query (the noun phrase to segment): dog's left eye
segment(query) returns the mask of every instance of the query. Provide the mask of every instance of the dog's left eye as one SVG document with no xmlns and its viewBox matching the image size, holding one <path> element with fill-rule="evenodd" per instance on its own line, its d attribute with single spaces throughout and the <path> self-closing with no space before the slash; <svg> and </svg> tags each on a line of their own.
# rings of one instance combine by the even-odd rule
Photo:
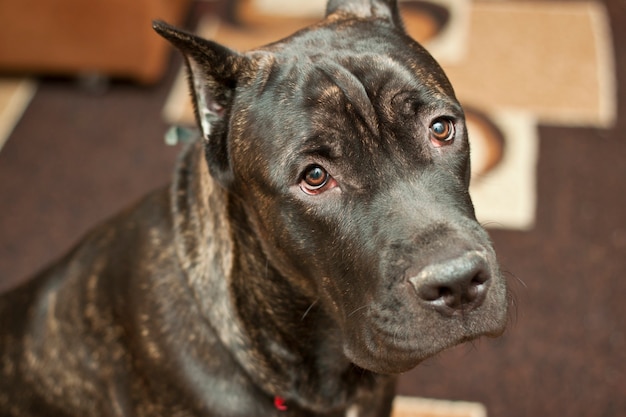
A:
<svg viewBox="0 0 626 417">
<path fill-rule="evenodd" d="M 300 184 L 301 189 L 307 194 L 312 195 L 317 195 L 337 185 L 336 182 L 324 168 L 318 165 L 313 165 L 308 167 L 303 174 Z"/>
<path fill-rule="evenodd" d="M 431 142 L 436 146 L 440 146 L 451 143 L 454 139 L 456 131 L 454 123 L 452 120 L 444 118 L 438 118 L 433 121 L 430 126 L 429 131 Z"/>
</svg>

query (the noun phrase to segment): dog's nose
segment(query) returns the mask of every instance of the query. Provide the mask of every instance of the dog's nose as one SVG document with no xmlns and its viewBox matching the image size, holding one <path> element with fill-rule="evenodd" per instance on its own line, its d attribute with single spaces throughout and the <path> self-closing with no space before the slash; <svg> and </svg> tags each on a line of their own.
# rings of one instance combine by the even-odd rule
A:
<svg viewBox="0 0 626 417">
<path fill-rule="evenodd" d="M 457 312 L 467 312 L 480 306 L 483 302 L 488 289 L 490 277 L 489 269 L 486 261 L 480 253 L 472 252 L 449 260 L 439 262 L 425 266 L 415 274 L 409 277 L 409 281 L 414 287 L 420 300 L 433 307 L 442 314 L 452 315 Z"/>
</svg>

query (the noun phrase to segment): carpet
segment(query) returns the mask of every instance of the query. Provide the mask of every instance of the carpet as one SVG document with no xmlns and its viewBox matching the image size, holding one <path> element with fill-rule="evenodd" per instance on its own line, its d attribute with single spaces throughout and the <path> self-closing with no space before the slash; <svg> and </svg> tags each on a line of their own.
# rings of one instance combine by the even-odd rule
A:
<svg viewBox="0 0 626 417">
<path fill-rule="evenodd" d="M 528 230 L 534 227 L 536 208 L 536 168 L 538 153 L 537 125 L 610 127 L 616 118 L 615 82 L 609 26 L 604 5 L 593 1 L 557 2 L 466 0 L 407 0 L 400 3 L 407 32 L 427 48 L 442 65 L 455 88 L 458 98 L 465 107 L 472 150 L 473 177 L 471 191 L 479 221 L 489 228 Z M 215 40 L 234 49 L 244 51 L 281 38 L 322 17 L 325 1 L 319 0 L 308 2 L 306 7 L 287 0 L 246 0 L 239 3 L 236 25 L 211 18 L 203 20 L 196 31 L 204 37 Z M 168 124 L 193 125 L 193 114 L 184 77 L 181 73 L 163 111 Z"/>
<path fill-rule="evenodd" d="M 486 408 L 481 404 L 473 402 L 455 401 L 451 401 L 402 396 L 397 396 L 394 400 L 392 413 L 391 417 L 486 417 L 487 413 Z"/>
<path fill-rule="evenodd" d="M 30 102 L 36 91 L 36 82 L 30 79 L 16 78 L 0 78 L 0 151 L 13 130 L 13 129 L 20 119 L 24 111 Z"/>
</svg>

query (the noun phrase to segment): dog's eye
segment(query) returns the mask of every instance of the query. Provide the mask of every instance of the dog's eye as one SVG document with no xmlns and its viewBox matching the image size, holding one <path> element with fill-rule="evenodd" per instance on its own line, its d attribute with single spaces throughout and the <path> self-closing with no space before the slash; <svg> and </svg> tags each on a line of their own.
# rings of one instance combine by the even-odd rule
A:
<svg viewBox="0 0 626 417">
<path fill-rule="evenodd" d="M 455 126 L 452 120 L 447 119 L 443 118 L 439 118 L 434 120 L 431 124 L 429 129 L 430 133 L 430 138 L 435 146 L 441 146 L 452 142 L 455 136 Z"/>
<path fill-rule="evenodd" d="M 305 170 L 300 185 L 301 189 L 306 193 L 310 195 L 317 195 L 336 185 L 336 183 L 332 177 L 328 173 L 325 169 L 318 165 L 312 165 Z"/>
</svg>

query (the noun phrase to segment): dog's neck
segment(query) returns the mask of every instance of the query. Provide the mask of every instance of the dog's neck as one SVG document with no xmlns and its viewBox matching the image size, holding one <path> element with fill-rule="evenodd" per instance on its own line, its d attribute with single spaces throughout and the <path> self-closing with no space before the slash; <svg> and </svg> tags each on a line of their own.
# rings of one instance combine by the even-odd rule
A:
<svg viewBox="0 0 626 417">
<path fill-rule="evenodd" d="M 374 389 L 376 379 L 381 378 L 351 365 L 342 352 L 340 333 L 313 299 L 301 295 L 269 264 L 245 219 L 237 200 L 211 178 L 204 158 L 201 143 L 194 143 L 182 155 L 171 192 L 177 254 L 187 275 L 188 285 L 201 312 L 210 323 L 222 323 L 215 328 L 222 343 L 236 356 L 236 360 L 250 378 L 270 396 L 277 396 L 313 411 L 325 412 L 350 406 L 360 393 Z M 286 302 L 301 304 L 302 316 L 294 317 L 292 309 L 283 308 Z M 252 275 L 264 275 L 260 280 L 246 279 Z M 188 196 L 200 196 L 191 202 Z M 232 217 L 237 218 L 236 224 L 232 223 Z"/>
</svg>

